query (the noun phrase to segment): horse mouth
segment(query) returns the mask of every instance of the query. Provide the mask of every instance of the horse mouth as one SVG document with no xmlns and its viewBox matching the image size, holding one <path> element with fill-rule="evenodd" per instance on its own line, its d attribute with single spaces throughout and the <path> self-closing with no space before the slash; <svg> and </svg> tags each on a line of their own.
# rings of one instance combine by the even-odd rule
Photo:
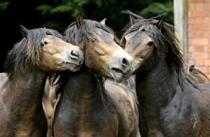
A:
<svg viewBox="0 0 210 137">
<path fill-rule="evenodd" d="M 111 68 L 112 70 L 113 71 L 117 73 L 120 73 L 124 75 L 126 74 L 120 69 L 118 68 Z"/>
<path fill-rule="evenodd" d="M 114 67 L 110 69 L 112 70 L 112 75 L 113 79 L 117 81 L 117 82 L 121 82 L 122 81 L 128 77 L 130 73 L 129 72 L 131 71 L 127 70 L 128 71 L 124 70 L 123 70 L 119 68 Z"/>
<path fill-rule="evenodd" d="M 81 62 L 64 62 L 64 64 L 73 65 L 73 66 L 77 66 L 81 65 Z"/>
<path fill-rule="evenodd" d="M 82 61 L 73 62 L 69 61 L 66 61 L 62 63 L 66 66 L 64 67 L 73 72 L 74 72 L 78 71 L 81 67 L 82 65 Z"/>
</svg>

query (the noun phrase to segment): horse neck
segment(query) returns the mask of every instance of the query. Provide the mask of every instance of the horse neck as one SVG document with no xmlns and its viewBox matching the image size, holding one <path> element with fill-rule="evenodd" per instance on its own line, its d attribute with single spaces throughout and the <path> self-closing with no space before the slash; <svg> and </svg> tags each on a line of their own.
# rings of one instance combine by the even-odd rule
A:
<svg viewBox="0 0 210 137">
<path fill-rule="evenodd" d="M 10 109 L 14 112 L 15 111 L 14 115 L 18 114 L 22 114 L 25 113 L 31 109 L 34 109 L 30 111 L 36 111 L 41 103 L 42 93 L 42 89 L 45 83 L 46 78 L 46 74 L 36 69 L 27 69 L 27 71 L 23 73 L 24 72 L 18 71 L 19 72 L 13 78 L 8 80 L 6 84 L 6 91 L 4 95 L 3 96 L 4 99 L 7 99 L 7 101 L 5 101 L 9 109 Z M 17 107 L 20 106 L 22 107 Z"/>
<path fill-rule="evenodd" d="M 70 100 L 72 104 L 81 104 L 82 106 L 82 107 L 90 105 L 91 102 L 97 103 L 97 105 L 103 104 L 106 98 L 106 95 L 104 91 L 103 81 L 98 77 L 90 72 L 83 69 L 79 71 L 80 72 L 70 74 L 70 75 L 67 79 L 65 85 L 64 83 L 63 92 L 64 90 L 62 100 L 68 101 Z"/>
<path fill-rule="evenodd" d="M 138 74 L 136 76 L 136 88 L 138 96 L 140 101 L 146 109 L 150 109 L 154 111 L 160 110 L 160 109 L 168 104 L 177 92 L 177 86 L 180 86 L 179 82 L 179 78 L 181 75 L 175 71 L 170 70 L 165 62 L 158 62 L 149 72 Z"/>
</svg>

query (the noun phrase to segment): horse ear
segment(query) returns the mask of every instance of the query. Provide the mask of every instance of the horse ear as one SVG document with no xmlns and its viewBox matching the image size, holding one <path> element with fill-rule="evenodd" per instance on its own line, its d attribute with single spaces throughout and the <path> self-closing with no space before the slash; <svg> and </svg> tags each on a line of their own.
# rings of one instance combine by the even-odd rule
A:
<svg viewBox="0 0 210 137">
<path fill-rule="evenodd" d="M 132 16 L 130 14 L 129 17 L 131 25 L 133 25 L 135 22 L 136 19 Z"/>
<path fill-rule="evenodd" d="M 103 25 L 106 25 L 106 18 L 104 18 L 104 19 L 99 22 Z"/>
<path fill-rule="evenodd" d="M 83 17 L 79 16 L 76 18 L 76 25 L 78 29 L 81 28 L 82 24 L 83 26 L 84 21 Z"/>
<path fill-rule="evenodd" d="M 152 18 L 154 19 L 158 19 L 158 23 L 157 21 L 156 25 L 160 30 L 163 26 L 165 15 L 166 14 L 162 14 L 162 15 Z"/>
<path fill-rule="evenodd" d="M 122 10 L 121 13 L 126 14 L 130 15 L 129 16 L 131 25 L 133 25 L 136 21 L 137 20 L 145 19 L 143 17 L 136 14 L 129 10 Z"/>
<path fill-rule="evenodd" d="M 190 65 L 189 69 L 189 73 L 190 72 L 194 71 L 192 70 L 195 69 L 195 65 Z"/>
<path fill-rule="evenodd" d="M 23 37 L 27 37 L 28 33 L 28 29 L 22 25 L 20 25 L 20 30 Z"/>
<path fill-rule="evenodd" d="M 150 18 L 148 19 L 154 19 L 159 20 L 167 15 L 165 14 L 167 13 L 162 13 L 158 15 Z"/>
</svg>

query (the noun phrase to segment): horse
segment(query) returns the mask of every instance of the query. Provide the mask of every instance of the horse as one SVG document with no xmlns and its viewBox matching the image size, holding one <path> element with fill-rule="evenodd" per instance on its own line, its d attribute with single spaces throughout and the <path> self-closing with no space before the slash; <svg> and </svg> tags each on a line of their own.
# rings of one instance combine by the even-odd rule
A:
<svg viewBox="0 0 210 137">
<path fill-rule="evenodd" d="M 184 69 L 183 56 L 180 51 L 179 47 L 179 43 L 174 33 L 174 29 L 173 25 L 166 23 L 163 16 L 159 16 L 159 18 L 139 19 L 124 33 L 121 39 L 121 45 L 124 46 L 126 52 L 134 58 L 132 71 L 135 76 L 136 90 L 139 102 L 139 110 L 143 110 L 144 117 L 143 117 L 147 127 L 147 133 L 144 133 L 145 136 L 154 137 L 210 137 L 210 95 L 209 88 L 205 88 L 189 79 Z M 140 125 L 140 131 L 144 128 Z M 140 124 L 143 119 L 140 119 Z"/>
<path fill-rule="evenodd" d="M 51 77 L 55 73 L 63 71 L 70 71 L 74 72 L 80 69 L 83 60 L 83 53 L 79 47 L 73 45 L 68 43 L 63 40 L 63 36 L 55 30 L 46 28 L 28 29 L 22 26 L 21 25 L 21 30 L 23 37 L 21 41 L 15 44 L 8 54 L 6 59 L 5 66 L 6 73 L 1 73 L 0 92 L 0 137 L 41 137 L 46 136 L 46 122 L 41 105 L 44 85 L 47 77 Z"/>
<path fill-rule="evenodd" d="M 210 81 L 207 75 L 205 74 L 201 71 L 194 66 L 196 65 L 191 65 L 189 68 L 189 77 L 191 78 L 198 83 L 206 83 Z"/>
<path fill-rule="evenodd" d="M 138 130 L 138 115 L 137 100 L 128 87 L 122 85 L 117 86 L 116 82 L 123 82 L 131 73 L 132 57 L 127 54 L 116 42 L 116 38 L 112 30 L 104 24 L 104 21 L 99 22 L 86 19 L 79 18 L 70 25 L 65 32 L 65 37 L 68 42 L 78 45 L 83 49 L 84 55 L 84 63 L 81 69 L 75 73 L 65 73 L 60 76 L 58 91 L 63 92 L 56 108 L 55 116 L 53 122 L 53 137 L 62 137 L 66 136 L 71 137 L 92 137 L 96 136 L 105 137 L 136 137 Z"/>
</svg>

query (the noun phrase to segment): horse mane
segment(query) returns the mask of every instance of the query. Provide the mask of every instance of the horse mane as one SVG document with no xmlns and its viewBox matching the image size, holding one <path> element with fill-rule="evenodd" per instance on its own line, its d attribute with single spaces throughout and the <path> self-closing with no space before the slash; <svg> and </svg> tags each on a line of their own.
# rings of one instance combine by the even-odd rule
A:
<svg viewBox="0 0 210 137">
<path fill-rule="evenodd" d="M 69 42 L 73 44 L 87 45 L 87 42 L 92 41 L 90 40 L 94 39 L 92 32 L 93 33 L 96 27 L 97 28 L 98 28 L 103 30 L 109 33 L 110 33 L 114 34 L 113 30 L 107 26 L 104 25 L 99 22 L 85 19 L 84 21 L 83 19 L 83 23 L 81 27 L 79 28 L 77 27 L 76 22 L 71 23 L 65 31 L 64 33 L 65 37 L 65 39 Z"/>
<path fill-rule="evenodd" d="M 103 30 L 109 33 L 110 33 L 114 34 L 113 30 L 107 26 L 104 25 L 99 22 L 91 20 L 84 19 L 83 22 L 82 26 L 78 27 L 76 23 L 76 21 L 70 24 L 66 30 L 64 32 L 64 38 L 66 41 L 75 45 L 82 46 L 85 50 L 85 46 L 88 46 L 88 43 L 94 38 L 93 34 L 95 30 L 95 28 L 98 28 Z M 56 83 L 59 90 L 62 92 L 69 75 L 67 75 L 65 71 L 64 73 L 60 73 L 60 77 L 57 83 Z M 78 71 L 73 73 L 76 74 L 77 74 L 83 71 L 85 71 L 84 68 L 85 70 L 84 66 Z M 103 85 L 101 84 L 105 81 L 103 79 L 99 78 L 98 82 L 101 83 L 98 85 Z M 57 76 L 54 76 L 51 78 L 53 82 L 55 80 Z M 71 73 L 72 72 L 67 72 L 67 73 Z M 97 87 L 100 88 L 102 87 Z"/>
<path fill-rule="evenodd" d="M 6 72 L 8 73 L 10 79 L 11 78 L 17 73 L 22 72 L 24 72 L 23 73 L 27 71 L 29 65 L 33 68 L 37 64 L 40 59 L 40 55 L 41 49 L 40 43 L 43 37 L 49 32 L 49 33 L 58 37 L 62 38 L 62 36 L 56 31 L 51 29 L 41 28 L 37 28 L 39 29 L 35 29 L 29 30 L 29 31 L 26 37 L 23 38 L 20 42 L 16 43 L 12 49 L 11 49 L 7 55 L 7 57 L 4 66 Z"/>
<path fill-rule="evenodd" d="M 79 44 L 83 42 L 83 39 L 84 35 L 83 35 L 81 30 L 76 26 L 76 22 L 72 22 L 74 23 L 71 23 L 65 31 L 64 33 L 64 37 L 67 42 L 74 44 L 74 45 Z"/>
<path fill-rule="evenodd" d="M 158 20 L 154 19 L 141 19 L 129 28 L 124 34 L 122 38 L 123 38 L 128 34 L 137 31 L 142 27 L 144 27 L 146 32 L 148 32 L 150 36 L 154 39 L 155 43 L 155 46 L 157 50 L 159 57 L 163 57 L 164 55 L 167 64 L 170 70 L 174 70 L 178 72 L 179 72 L 182 70 L 183 70 L 184 63 L 183 62 L 183 56 L 180 49 L 179 44 L 179 42 L 175 35 L 174 28 L 174 26 L 165 22 L 164 21 L 161 27 L 162 28 L 157 27 Z M 121 43 L 122 41 L 124 39 L 121 39 Z"/>
</svg>

